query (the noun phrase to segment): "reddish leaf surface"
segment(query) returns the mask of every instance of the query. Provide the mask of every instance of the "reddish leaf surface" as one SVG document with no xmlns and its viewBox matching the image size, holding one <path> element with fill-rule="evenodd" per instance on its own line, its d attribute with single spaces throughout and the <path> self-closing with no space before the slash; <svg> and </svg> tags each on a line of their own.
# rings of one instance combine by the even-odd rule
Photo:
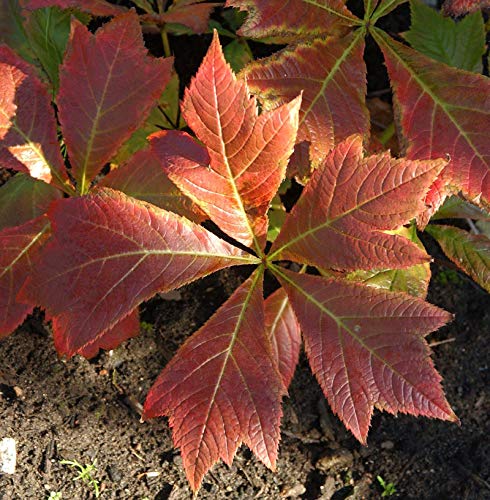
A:
<svg viewBox="0 0 490 500">
<path fill-rule="evenodd" d="M 253 38 L 272 37 L 278 37 L 284 40 L 297 40 L 298 35 L 308 36 L 331 35 L 336 25 L 341 24 L 349 26 L 359 23 L 359 19 L 349 11 L 342 0 L 227 0 L 226 6 L 231 6 L 250 12 L 239 33 L 244 36 Z"/>
<path fill-rule="evenodd" d="M 393 230 L 408 222 L 425 208 L 423 200 L 425 194 L 446 163 L 442 160 L 424 161 L 410 161 L 403 159 L 392 159 L 388 152 L 364 158 L 362 140 L 360 136 L 352 136 L 334 149 L 320 168 L 316 170 L 285 223 L 271 250 L 270 259 L 288 259 L 325 268 L 344 270 L 402 268 L 428 261 L 428 256 L 413 243 L 395 234 L 387 234 L 382 231 Z"/>
<path fill-rule="evenodd" d="M 100 349 L 109 350 L 114 349 L 119 346 L 122 342 L 138 335 L 140 331 L 139 315 L 137 309 L 116 324 L 111 328 L 102 333 L 97 336 L 96 340 L 80 349 L 76 353 L 88 359 L 95 357 L 98 353 Z M 66 338 L 59 330 L 56 319 L 53 319 L 53 326 L 55 347 L 60 355 L 70 356 L 71 355 L 69 346 L 66 345 Z"/>
<path fill-rule="evenodd" d="M 204 33 L 207 29 L 210 15 L 214 8 L 220 5 L 219 3 L 200 3 L 204 0 L 189 1 L 188 0 L 173 2 L 168 11 L 161 14 L 148 14 L 141 17 L 146 22 L 152 22 L 157 24 L 172 23 L 177 23 L 188 27 L 198 34 Z"/>
<path fill-rule="evenodd" d="M 220 269 L 233 265 L 251 263 L 257 261 L 184 218 L 129 197 L 119 192 L 105 189 L 85 197 L 73 198 L 53 204 L 48 214 L 53 227 L 53 238 L 43 252 L 40 262 L 23 291 L 23 297 L 32 303 L 43 305 L 54 320 L 65 354 L 71 355 L 95 341 L 101 333 L 111 328 L 144 301 L 160 291 L 168 291 Z"/>
<path fill-rule="evenodd" d="M 403 134 L 408 142 L 407 156 L 412 159 L 444 158 L 449 157 L 451 160 L 444 172 L 442 179 L 458 190 L 462 190 L 470 200 L 481 201 L 485 206 L 490 206 L 490 142 L 487 137 L 490 126 L 490 78 L 449 67 L 424 56 L 408 47 L 396 42 L 376 28 L 373 32 L 383 51 L 393 88 Z M 432 194 L 432 202 L 436 194 Z"/>
<path fill-rule="evenodd" d="M 119 190 L 130 196 L 153 204 L 159 207 L 186 217 L 199 224 L 206 218 L 201 210 L 186 197 L 181 192 L 163 171 L 159 160 L 150 150 L 140 150 L 131 157 L 127 162 L 110 172 L 98 185 L 102 187 L 107 187 Z"/>
<path fill-rule="evenodd" d="M 265 304 L 265 320 L 266 330 L 271 340 L 274 356 L 285 387 L 288 388 L 291 381 L 294 375 L 295 369 L 298 362 L 301 344 L 301 330 L 285 291 L 281 287 L 266 299 Z"/>
<path fill-rule="evenodd" d="M 446 0 L 443 5 L 443 9 L 444 13 L 449 14 L 455 16 L 461 16 L 471 12 L 474 12 L 483 8 L 490 8 L 490 0 Z"/>
<path fill-rule="evenodd" d="M 33 10 L 46 7 L 56 6 L 64 9 L 68 9 L 70 8 L 82 11 L 97 16 L 114 16 L 120 14 L 125 11 L 125 7 L 118 6 L 102 0 L 21 0 L 22 7 L 29 10 Z"/>
<path fill-rule="evenodd" d="M 182 108 L 185 120 L 208 149 L 210 160 L 209 166 L 195 165 L 189 167 L 187 160 L 181 165 L 176 161 L 166 167 L 168 174 L 184 193 L 197 203 L 222 230 L 246 246 L 254 243 L 256 250 L 264 245 L 267 229 L 267 210 L 284 176 L 288 159 L 293 149 L 298 122 L 299 98 L 271 112 L 258 115 L 256 100 L 249 97 L 246 83 L 237 80 L 224 58 L 216 32 L 210 49 L 185 95 Z M 159 141 L 164 141 L 169 135 L 162 135 L 153 140 L 152 144 L 159 157 L 165 162 L 165 146 Z M 181 144 L 181 154 L 186 158 L 186 149 L 190 143 L 190 138 L 180 134 L 180 143 L 175 133 L 172 139 L 176 142 L 175 149 Z"/>
<path fill-rule="evenodd" d="M 5 167 L 29 173 L 33 177 L 49 182 L 54 178 L 58 185 L 63 185 L 66 178 L 63 160 L 60 153 L 57 137 L 56 122 L 51 104 L 51 100 L 45 87 L 38 78 L 33 69 L 7 46 L 1 46 L 0 51 L 0 97 L 1 101 L 0 112 L 0 136 L 4 136 L 0 143 L 0 163 Z M 16 93 L 12 94 L 12 84 L 15 88 Z"/>
<path fill-rule="evenodd" d="M 0 231 L 0 246 L 2 250 L 0 254 L 0 338 L 10 334 L 25 318 L 32 310 L 34 306 L 20 303 L 16 299 L 17 294 L 27 278 L 34 271 L 38 255 L 40 250 L 49 236 L 49 221 L 44 215 L 21 226 L 7 228 Z"/>
<path fill-rule="evenodd" d="M 364 32 L 359 30 L 341 38 L 320 39 L 308 44 L 303 44 L 274 56 L 254 62 L 246 67 L 244 74 L 252 92 L 258 94 L 266 109 L 274 108 L 289 101 L 303 92 L 297 141 L 307 141 L 311 143 L 310 156 L 314 164 L 318 164 L 335 145 L 355 133 L 369 136 L 369 115 L 365 104 L 366 86 L 366 67 L 363 59 L 364 45 Z"/>
<path fill-rule="evenodd" d="M 154 103 L 160 96 L 171 75 L 172 59 L 151 59 L 144 46 L 138 16 L 132 11 L 111 20 L 92 35 L 85 26 L 74 19 L 66 55 L 60 71 L 59 116 L 68 150 L 73 174 L 77 181 L 79 193 L 85 193 L 96 174 L 115 154 L 119 148 L 144 121 Z"/>
<path fill-rule="evenodd" d="M 456 227 L 441 225 L 431 225 L 427 226 L 426 231 L 435 238 L 449 259 L 465 272 L 483 288 L 490 293 L 490 239 L 486 236 L 482 234 L 472 234 Z"/>
<path fill-rule="evenodd" d="M 0 187 L 0 230 L 6 227 L 19 226 L 45 213 L 52 201 L 62 198 L 62 192 L 43 181 L 39 181 L 26 174 L 19 173 L 10 179 Z"/>
<path fill-rule="evenodd" d="M 194 491 L 198 490 L 204 475 L 220 457 L 229 465 L 242 441 L 270 468 L 275 468 L 278 447 L 280 436 L 281 400 L 284 390 L 280 376 L 275 366 L 269 340 L 264 327 L 264 304 L 262 292 L 262 273 L 260 269 L 252 275 L 180 349 L 161 374 L 150 391 L 146 400 L 144 416 L 148 418 L 164 415 L 168 416 L 173 432 L 175 445 L 180 447 L 187 476 Z"/>
<path fill-rule="evenodd" d="M 310 364 L 333 410 L 360 442 L 365 443 L 374 407 L 396 414 L 401 412 L 453 421 L 458 420 L 446 400 L 440 384 L 441 378 L 434 368 L 428 345 L 422 337 L 451 320 L 450 314 L 419 299 L 400 293 L 391 293 L 360 285 L 315 276 L 299 274 L 277 269 L 276 275 L 286 290 L 301 326 L 306 350 Z"/>
</svg>

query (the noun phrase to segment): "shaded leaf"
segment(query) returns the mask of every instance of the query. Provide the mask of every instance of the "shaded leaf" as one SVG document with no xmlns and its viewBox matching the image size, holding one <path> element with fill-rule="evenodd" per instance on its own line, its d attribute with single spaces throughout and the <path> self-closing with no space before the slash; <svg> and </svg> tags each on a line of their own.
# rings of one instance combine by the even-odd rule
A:
<svg viewBox="0 0 490 500">
<path fill-rule="evenodd" d="M 186 91 L 182 107 L 185 120 L 208 149 L 209 163 L 189 166 L 188 162 L 179 165 L 177 154 L 171 164 L 165 158 L 171 141 L 174 149 L 178 154 L 179 148 L 183 157 L 187 156 L 187 148 L 193 148 L 190 137 L 177 133 L 163 132 L 152 138 L 152 147 L 163 163 L 167 163 L 166 172 L 179 188 L 204 210 L 215 223 L 229 235 L 245 245 L 253 245 L 258 252 L 265 241 L 267 226 L 267 212 L 270 203 L 285 175 L 286 166 L 294 144 L 298 120 L 299 98 L 271 112 L 262 113 L 259 117 L 255 99 L 249 97 L 246 83 L 237 80 L 225 61 L 216 32 L 211 46 L 190 86 Z"/>
<path fill-rule="evenodd" d="M 429 283 L 431 276 L 430 265 L 428 262 L 420 264 L 403 269 L 369 270 L 369 271 L 362 270 L 353 272 L 346 276 L 347 279 L 378 288 L 399 292 L 405 292 L 416 297 L 425 298 L 427 295 Z M 396 233 L 414 242 L 423 250 L 425 250 L 420 240 L 417 235 L 415 228 L 409 228 L 401 227 Z"/>
<path fill-rule="evenodd" d="M 150 391 L 145 404 L 144 417 L 149 418 L 164 415 L 168 416 L 173 432 L 174 442 L 181 450 L 184 467 L 193 491 L 199 489 L 203 477 L 213 464 L 220 458 L 230 465 L 239 446 L 243 441 L 269 469 L 275 467 L 280 436 L 281 400 L 284 390 L 280 376 L 274 364 L 271 346 L 264 327 L 264 304 L 262 292 L 262 270 L 252 275 L 180 349 L 161 374 Z"/>
<path fill-rule="evenodd" d="M 52 181 L 62 187 L 67 179 L 63 162 L 58 145 L 56 123 L 50 99 L 46 89 L 30 66 L 6 46 L 1 46 L 0 51 L 0 82 L 7 87 L 8 97 L 2 89 L 0 96 L 2 106 L 0 108 L 0 135 L 4 135 L 0 145 L 0 163 L 5 167 L 28 173 L 32 176 L 48 182 Z M 11 95 L 11 85 L 14 81 L 15 95 Z M 15 108 L 15 117 L 11 114 Z"/>
<path fill-rule="evenodd" d="M 332 35 L 338 24 L 348 26 L 360 24 L 360 20 L 347 9 L 343 0 L 318 0 L 314 1 L 306 0 L 227 0 L 226 7 L 234 7 L 250 12 L 238 34 L 250 38 L 262 38 L 267 37 L 278 38 L 282 41 L 290 40 L 295 42 L 299 35 L 307 37 Z"/>
<path fill-rule="evenodd" d="M 424 209 L 423 197 L 445 164 L 443 160 L 425 161 L 411 161 L 391 158 L 388 152 L 364 158 L 362 140 L 360 136 L 352 136 L 334 149 L 323 164 L 313 174 L 300 199 L 287 218 L 282 230 L 272 247 L 269 259 L 287 259 L 328 269 L 349 270 L 385 268 L 402 268 L 428 261 L 428 256 L 415 245 L 400 236 L 383 232 L 396 229 L 409 221 Z"/>
<path fill-rule="evenodd" d="M 62 9 L 76 9 L 90 14 L 96 16 L 114 16 L 123 13 L 126 9 L 123 7 L 109 3 L 104 0 L 21 0 L 22 7 L 28 10 L 34 10 L 46 7 L 56 6 Z"/>
<path fill-rule="evenodd" d="M 10 46 L 16 53 L 29 62 L 33 62 L 33 55 L 23 27 L 23 20 L 18 0 L 0 0 L 0 43 L 4 43 Z"/>
<path fill-rule="evenodd" d="M 432 216 L 432 220 L 456 218 L 467 218 L 479 220 L 490 220 L 490 214 L 489 214 L 464 200 L 456 196 L 452 196 L 447 199 L 439 210 Z"/>
<path fill-rule="evenodd" d="M 266 330 L 270 337 L 274 356 L 285 387 L 288 388 L 294 375 L 295 369 L 298 363 L 301 344 L 301 333 L 299 324 L 296 318 L 286 293 L 281 287 L 268 297 L 265 302 L 265 320 Z"/>
<path fill-rule="evenodd" d="M 119 190 L 130 196 L 150 203 L 164 209 L 169 210 L 199 223 L 205 219 L 204 215 L 170 180 L 164 172 L 157 157 L 150 150 L 141 150 L 131 157 L 126 163 L 110 172 L 98 185 L 102 187 L 107 187 Z"/>
<path fill-rule="evenodd" d="M 453 262 L 481 286 L 490 293 L 490 239 L 484 235 L 476 235 L 455 227 L 431 224 L 426 227 L 426 231 L 435 238 L 449 259 Z"/>
<path fill-rule="evenodd" d="M 138 310 L 136 309 L 131 313 L 116 324 L 111 328 L 100 334 L 94 342 L 85 346 L 75 353 L 89 359 L 94 357 L 98 354 L 99 349 L 110 350 L 117 348 L 122 342 L 136 336 L 140 333 L 140 327 Z M 60 355 L 70 356 L 69 347 L 62 344 L 67 338 L 57 335 L 58 330 L 55 319 L 54 323 L 55 341 L 55 347 Z"/>
<path fill-rule="evenodd" d="M 490 0 L 445 0 L 443 6 L 443 10 L 446 14 L 450 14 L 456 16 L 460 16 L 469 13 L 474 12 L 480 9 L 490 7 Z"/>
<path fill-rule="evenodd" d="M 392 293 L 361 285 L 309 275 L 299 274 L 276 268 L 276 275 L 286 290 L 301 327 L 310 365 L 334 411 L 358 440 L 365 444 L 374 407 L 396 414 L 401 412 L 453 421 L 458 421 L 446 400 L 440 384 L 441 378 L 434 368 L 428 346 L 422 336 L 439 328 L 452 319 L 450 314 L 421 300 L 402 293 Z"/>
<path fill-rule="evenodd" d="M 68 11 L 63 11 L 55 7 L 35 10 L 27 17 L 24 23 L 25 31 L 31 47 L 36 56 L 49 78 L 56 93 L 59 86 L 59 67 L 62 62 L 70 31 L 70 25 L 71 13 Z"/>
<path fill-rule="evenodd" d="M 0 231 L 0 246 L 2 250 L 0 254 L 0 338 L 6 336 L 22 323 L 25 318 L 33 309 L 33 305 L 29 305 L 19 302 L 16 297 L 23 284 L 35 269 L 39 252 L 49 236 L 49 222 L 45 215 L 20 226 L 6 228 Z"/>
<path fill-rule="evenodd" d="M 364 32 L 359 30 L 341 38 L 329 38 L 325 40 L 316 40 L 312 43 L 299 45 L 294 48 L 255 62 L 246 67 L 244 75 L 252 92 L 258 94 L 266 109 L 274 108 L 289 101 L 303 92 L 297 141 L 310 141 L 310 158 L 314 164 L 318 164 L 335 145 L 355 133 L 369 136 L 369 115 L 365 104 L 366 86 L 366 68 L 363 60 L 364 44 Z"/>
<path fill-rule="evenodd" d="M 226 60 L 230 65 L 233 71 L 236 73 L 243 69 L 246 64 L 250 63 L 253 59 L 253 55 L 247 43 L 244 39 L 239 38 L 234 40 L 227 44 L 223 51 Z"/>
<path fill-rule="evenodd" d="M 63 200 L 53 204 L 48 213 L 53 229 L 53 236 L 22 294 L 25 299 L 46 308 L 56 328 L 56 335 L 63 338 L 64 354 L 71 355 L 95 341 L 101 333 L 111 328 L 142 302 L 160 291 L 167 291 L 228 266 L 258 261 L 216 237 L 206 230 L 176 215 L 106 188 L 88 196 Z"/>
<path fill-rule="evenodd" d="M 51 202 L 62 197 L 61 191 L 42 181 L 39 181 L 26 174 L 19 173 L 11 178 L 4 184 L 0 188 L 0 230 L 6 227 L 19 226 L 31 220 L 38 217 L 46 212 Z"/>
<path fill-rule="evenodd" d="M 171 75 L 172 59 L 151 59 L 144 46 L 138 18 L 133 10 L 106 24 L 93 35 L 78 21 L 72 20 L 72 29 L 66 55 L 60 71 L 60 91 L 58 96 L 59 116 L 72 167 L 72 172 L 77 182 L 77 188 L 80 193 L 85 193 L 96 174 L 115 154 L 119 148 L 144 121 L 169 80 Z"/>
<path fill-rule="evenodd" d="M 490 128 L 490 78 L 452 68 L 432 60 L 413 50 L 393 40 L 378 29 L 374 29 L 372 33 L 382 49 L 394 91 L 395 101 L 403 134 L 408 143 L 407 157 L 411 159 L 432 159 L 449 157 L 451 160 L 445 170 L 442 179 L 458 190 L 462 190 L 470 201 L 481 202 L 488 206 L 490 202 L 490 143 L 487 132 Z"/>
<path fill-rule="evenodd" d="M 477 73 L 482 73 L 482 57 L 486 49 L 485 44 L 485 34 L 483 17 L 480 12 L 469 15 L 458 22 L 443 16 L 440 12 L 426 5 L 421 0 L 412 0 L 410 4 L 411 12 L 411 28 L 404 36 L 413 48 L 436 60 L 457 68 Z"/>
</svg>

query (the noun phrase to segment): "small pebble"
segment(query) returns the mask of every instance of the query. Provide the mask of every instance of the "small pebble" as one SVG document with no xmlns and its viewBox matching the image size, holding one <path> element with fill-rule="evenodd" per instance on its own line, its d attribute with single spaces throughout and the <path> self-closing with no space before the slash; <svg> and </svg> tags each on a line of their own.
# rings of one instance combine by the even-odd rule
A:
<svg viewBox="0 0 490 500">
<path fill-rule="evenodd" d="M 391 441 L 388 440 L 381 443 L 381 448 L 386 450 L 390 450 L 394 448 L 395 444 Z"/>
<path fill-rule="evenodd" d="M 14 474 L 16 466 L 16 441 L 12 438 L 5 438 L 0 441 L 0 472 L 6 474 Z"/>
<path fill-rule="evenodd" d="M 302 484 L 297 484 L 291 487 L 285 487 L 281 492 L 281 497 L 284 498 L 297 498 L 302 495 L 306 492 L 306 487 Z"/>
</svg>

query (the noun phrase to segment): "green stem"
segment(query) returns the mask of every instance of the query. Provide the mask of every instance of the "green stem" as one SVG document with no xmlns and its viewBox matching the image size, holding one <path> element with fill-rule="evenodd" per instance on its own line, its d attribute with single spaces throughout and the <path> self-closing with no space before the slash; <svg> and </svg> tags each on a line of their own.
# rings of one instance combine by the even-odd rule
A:
<svg viewBox="0 0 490 500">
<path fill-rule="evenodd" d="M 161 32 L 161 36 L 163 45 L 164 53 L 165 57 L 169 57 L 172 55 L 171 52 L 170 45 L 167 32 L 165 28 L 162 28 Z"/>
</svg>

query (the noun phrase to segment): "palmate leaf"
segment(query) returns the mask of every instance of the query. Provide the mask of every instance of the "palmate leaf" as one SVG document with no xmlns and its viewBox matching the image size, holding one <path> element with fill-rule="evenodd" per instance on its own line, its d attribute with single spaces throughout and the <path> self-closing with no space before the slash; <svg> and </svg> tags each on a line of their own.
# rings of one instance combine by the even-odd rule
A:
<svg viewBox="0 0 490 500">
<path fill-rule="evenodd" d="M 48 213 L 53 229 L 53 236 L 43 253 L 22 294 L 22 298 L 35 305 L 42 305 L 53 319 L 55 341 L 64 347 L 64 354 L 71 355 L 97 340 L 102 334 L 124 318 L 142 302 L 158 292 L 171 290 L 225 267 L 256 262 L 255 258 L 224 242 L 206 230 L 176 215 L 109 189 L 103 189 L 85 197 L 62 200 L 52 205 Z"/>
<path fill-rule="evenodd" d="M 212 44 L 189 88 L 186 92 L 182 105 L 183 115 L 187 123 L 207 148 L 209 155 L 209 164 L 179 164 L 178 155 L 186 158 L 188 148 L 195 150 L 199 147 L 192 144 L 192 139 L 184 134 L 163 132 L 151 138 L 152 146 L 172 181 L 187 195 L 207 213 L 213 222 L 229 235 L 247 246 L 252 244 L 259 253 L 264 244 L 267 231 L 267 211 L 271 201 L 284 177 L 288 159 L 293 149 L 298 123 L 299 98 L 271 112 L 258 114 L 255 98 L 250 98 L 246 83 L 237 80 L 224 58 L 216 31 Z M 168 160 L 168 143 L 173 143 L 172 161 Z M 195 153 L 204 158 L 205 154 Z"/>
<path fill-rule="evenodd" d="M 205 216 L 200 209 L 184 196 L 170 180 L 161 167 L 159 160 L 149 149 L 138 151 L 121 166 L 113 170 L 101 180 L 98 186 L 119 190 L 130 196 L 150 203 L 164 209 L 172 211 L 193 221 L 199 223 L 205 220 Z"/>
<path fill-rule="evenodd" d="M 19 226 L 45 213 L 52 201 L 60 199 L 62 195 L 61 191 L 42 181 L 37 180 L 26 174 L 18 173 L 0 187 L 0 229 L 7 227 Z"/>
<path fill-rule="evenodd" d="M 76 180 L 78 193 L 86 193 L 90 183 L 103 166 L 113 157 L 119 148 L 143 122 L 171 77 L 172 59 L 151 59 L 144 46 L 138 17 L 133 11 L 113 19 L 92 35 L 84 25 L 74 20 L 66 54 L 60 72 L 60 91 L 58 96 L 59 116 L 72 168 L 72 173 Z"/>
<path fill-rule="evenodd" d="M 306 350 L 312 370 L 317 378 L 333 410 L 360 442 L 365 443 L 374 407 L 396 414 L 401 412 L 453 421 L 458 420 L 446 400 L 440 384 L 441 378 L 434 368 L 429 356 L 429 348 L 422 336 L 440 327 L 451 319 L 450 314 L 421 300 L 402 293 L 392 293 L 338 280 L 294 273 L 275 267 L 275 274 L 285 289 L 301 326 Z"/>
<path fill-rule="evenodd" d="M 486 236 L 482 234 L 476 235 L 455 227 L 442 225 L 431 225 L 427 226 L 426 231 L 437 240 L 447 257 L 467 274 L 486 291 L 490 292 L 490 239 Z"/>
<path fill-rule="evenodd" d="M 303 92 L 297 141 L 307 141 L 311 144 L 310 157 L 315 165 L 337 144 L 351 135 L 357 133 L 367 136 L 369 129 L 369 114 L 365 104 L 366 86 L 366 67 L 363 59 L 364 47 L 364 33 L 362 29 L 340 38 L 319 39 L 307 44 L 301 44 L 271 57 L 254 62 L 247 66 L 243 73 L 252 92 L 260 97 L 266 109 L 272 109 L 289 101 Z"/>
<path fill-rule="evenodd" d="M 427 159 L 445 157 L 451 159 L 441 178 L 456 190 L 460 190 L 472 201 L 481 202 L 488 207 L 490 203 L 490 143 L 487 132 L 490 128 L 490 78 L 452 68 L 432 60 L 393 40 L 378 29 L 371 31 L 382 49 L 394 91 L 394 95 L 403 134 L 408 143 L 407 158 Z M 444 195 L 433 193 L 430 198 L 440 204 L 444 199 Z"/>
<path fill-rule="evenodd" d="M 352 136 L 336 147 L 330 154 L 322 166 L 317 169 L 287 219 L 271 250 L 270 259 L 287 259 L 328 269 L 349 270 L 384 268 L 402 268 L 428 261 L 428 256 L 414 244 L 399 235 L 382 232 L 395 229 L 408 222 L 425 208 L 422 198 L 446 163 L 442 160 L 424 161 L 409 161 L 405 159 L 392 159 L 388 152 L 364 158 L 361 136 Z"/>
<path fill-rule="evenodd" d="M 51 104 L 51 100 L 45 87 L 36 75 L 35 70 L 7 46 L 0 46 L 0 79 L 2 90 L 0 96 L 1 101 L 0 112 L 0 163 L 5 167 L 28 173 L 34 177 L 63 186 L 67 178 L 63 161 L 59 149 L 55 117 Z M 16 91 L 12 94 L 12 82 Z"/>
<path fill-rule="evenodd" d="M 148 418 L 163 415 L 168 415 L 176 446 L 180 447 L 187 476 L 193 490 L 197 491 L 206 472 L 221 457 L 229 466 L 242 441 L 270 468 L 275 468 L 278 446 L 280 437 L 281 399 L 285 391 L 274 361 L 270 343 L 264 324 L 264 304 L 262 288 L 262 269 L 260 268 L 224 303 L 205 325 L 187 340 L 159 377 L 150 391 L 145 404 L 144 416 Z"/>
<path fill-rule="evenodd" d="M 20 226 L 6 228 L 0 231 L 0 246 L 2 250 L 0 254 L 0 338 L 9 334 L 19 325 L 32 310 L 34 306 L 16 301 L 17 294 L 26 280 L 35 269 L 34 263 L 40 250 L 49 236 L 50 228 L 48 218 L 41 216 Z"/>
</svg>

